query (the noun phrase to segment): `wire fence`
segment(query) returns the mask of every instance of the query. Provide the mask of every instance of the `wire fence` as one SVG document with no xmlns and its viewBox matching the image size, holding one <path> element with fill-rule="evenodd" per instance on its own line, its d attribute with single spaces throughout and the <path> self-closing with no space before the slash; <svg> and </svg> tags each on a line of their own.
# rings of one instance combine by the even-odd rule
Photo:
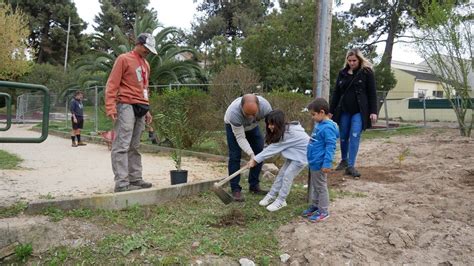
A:
<svg viewBox="0 0 474 266">
<path fill-rule="evenodd" d="M 413 91 L 407 90 L 405 91 L 389 91 L 391 92 L 378 91 L 377 95 L 379 115 L 379 121 L 378 126 L 385 128 L 390 128 L 404 122 L 423 123 L 424 127 L 429 122 L 456 122 L 457 120 L 455 113 L 447 100 L 432 96 L 428 96 Z M 36 122 L 42 118 L 42 96 L 34 93 L 24 93 L 17 96 L 16 109 L 16 122 L 21 123 Z M 85 89 L 81 89 L 84 93 L 84 97 L 83 104 L 88 111 L 86 119 L 93 123 L 93 132 L 99 132 L 100 119 L 105 119 L 101 112 L 104 112 L 104 86 L 94 86 Z M 65 128 L 71 127 L 71 115 L 69 110 L 69 106 L 76 89 L 70 89 L 61 95 L 53 94 L 51 96 L 50 121 L 63 122 Z M 183 87 L 196 88 L 205 91 L 209 91 L 211 84 L 170 84 L 166 85 L 158 85 L 150 86 L 151 93 L 160 93 L 166 89 L 178 89 Z M 467 117 L 472 118 L 472 110 L 468 110 Z M 453 102 L 461 106 L 459 99 Z M 309 102 L 312 96 L 307 96 Z M 229 84 L 228 86 L 234 86 L 234 84 Z M 294 107 L 300 109 L 304 107 Z"/>
</svg>

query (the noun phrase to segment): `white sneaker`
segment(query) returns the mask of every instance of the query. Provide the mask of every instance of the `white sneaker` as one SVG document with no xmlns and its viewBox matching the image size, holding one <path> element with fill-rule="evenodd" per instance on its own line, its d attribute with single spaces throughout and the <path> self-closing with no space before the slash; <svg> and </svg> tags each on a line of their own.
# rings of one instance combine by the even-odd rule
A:
<svg viewBox="0 0 474 266">
<path fill-rule="evenodd" d="M 259 203 L 260 206 L 266 206 L 270 204 L 270 203 L 274 201 L 275 198 L 269 194 L 266 194 L 266 195 Z"/>
<path fill-rule="evenodd" d="M 267 206 L 267 210 L 273 212 L 278 210 L 286 206 L 288 206 L 287 205 L 286 201 L 284 201 L 277 199 L 271 204 Z"/>
</svg>

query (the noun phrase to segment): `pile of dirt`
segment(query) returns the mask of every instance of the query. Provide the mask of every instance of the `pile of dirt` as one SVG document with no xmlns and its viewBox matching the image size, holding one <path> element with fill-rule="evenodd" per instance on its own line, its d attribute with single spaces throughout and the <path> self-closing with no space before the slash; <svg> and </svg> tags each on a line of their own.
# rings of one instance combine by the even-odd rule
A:
<svg viewBox="0 0 474 266">
<path fill-rule="evenodd" d="M 474 153 L 474 139 L 460 137 L 458 130 L 431 131 L 412 136 L 402 136 L 366 141 L 361 144 L 358 161 L 362 176 L 360 180 L 355 180 L 340 173 L 333 173 L 329 178 L 331 185 L 340 187 L 344 190 L 364 193 L 368 197 L 346 197 L 331 203 L 329 220 L 319 223 L 312 223 L 303 218 L 281 227 L 278 233 L 282 250 L 291 255 L 290 263 L 313 264 L 365 264 L 369 263 L 392 264 L 474 264 L 474 203 L 474 178 L 472 166 Z"/>
</svg>

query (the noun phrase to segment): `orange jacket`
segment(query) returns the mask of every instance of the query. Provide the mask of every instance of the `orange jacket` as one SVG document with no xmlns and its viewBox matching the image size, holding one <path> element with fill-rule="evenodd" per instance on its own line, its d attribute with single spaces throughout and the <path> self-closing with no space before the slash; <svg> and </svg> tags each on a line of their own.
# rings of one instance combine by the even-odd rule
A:
<svg viewBox="0 0 474 266">
<path fill-rule="evenodd" d="M 135 104 L 136 103 L 149 104 L 148 97 L 149 94 L 148 89 L 148 81 L 150 74 L 150 67 L 147 61 L 139 56 L 135 51 L 119 55 L 115 62 L 107 82 L 106 89 L 105 102 L 106 112 L 109 116 L 117 113 L 116 108 L 117 103 Z"/>
</svg>

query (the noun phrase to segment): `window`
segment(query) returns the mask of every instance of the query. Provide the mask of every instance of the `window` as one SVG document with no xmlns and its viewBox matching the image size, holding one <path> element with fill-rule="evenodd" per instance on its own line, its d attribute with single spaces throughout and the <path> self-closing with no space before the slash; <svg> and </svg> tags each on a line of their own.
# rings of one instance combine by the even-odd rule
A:
<svg viewBox="0 0 474 266">
<path fill-rule="evenodd" d="M 443 98 L 443 91 L 433 91 L 432 93 L 434 97 L 441 98 Z"/>
</svg>

